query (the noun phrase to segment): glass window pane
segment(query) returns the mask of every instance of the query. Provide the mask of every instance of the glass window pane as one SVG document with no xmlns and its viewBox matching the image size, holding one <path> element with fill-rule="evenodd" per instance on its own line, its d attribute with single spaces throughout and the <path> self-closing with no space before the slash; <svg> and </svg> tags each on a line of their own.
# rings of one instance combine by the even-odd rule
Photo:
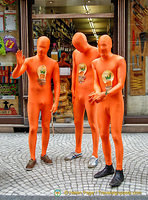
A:
<svg viewBox="0 0 148 200">
<path fill-rule="evenodd" d="M 88 14 L 103 13 L 113 12 L 114 10 L 113 3 L 111 3 L 111 0 L 95 0 L 91 1 L 77 0 L 66 0 L 62 1 L 58 0 L 51 1 L 47 0 L 42 1 L 38 0 L 35 0 L 35 4 L 33 6 L 33 13 L 36 14 L 52 14 L 75 13 L 79 13 L 84 14 L 87 12 Z"/>
<path fill-rule="evenodd" d="M 15 4 L 8 3 L 10 4 L 6 6 L 0 4 L 0 24 L 1 22 L 0 28 L 1 26 L 0 35 L 0 116 L 4 115 L 8 116 L 13 115 L 17 115 L 21 114 L 21 83 L 20 79 L 13 79 L 11 75 L 12 75 L 12 72 L 16 65 L 16 58 L 15 54 L 19 45 L 19 20 L 18 22 L 19 17 L 18 2 L 17 0 Z M 4 3 L 7 4 L 7 2 Z"/>
<path fill-rule="evenodd" d="M 129 29 L 128 36 L 128 80 L 127 101 L 127 114 L 130 115 L 147 115 L 148 113 L 148 83 L 147 79 L 148 73 L 148 0 L 145 0 L 141 1 L 129 1 L 128 6 L 129 13 L 128 18 L 128 31 Z"/>
</svg>

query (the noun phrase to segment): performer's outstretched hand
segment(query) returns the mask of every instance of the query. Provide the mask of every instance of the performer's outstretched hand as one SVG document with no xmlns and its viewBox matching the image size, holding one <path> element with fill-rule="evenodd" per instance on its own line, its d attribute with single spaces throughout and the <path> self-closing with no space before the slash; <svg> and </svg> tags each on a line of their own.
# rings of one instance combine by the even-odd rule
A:
<svg viewBox="0 0 148 200">
<path fill-rule="evenodd" d="M 22 50 L 18 50 L 16 54 L 17 64 L 20 66 L 22 66 L 25 60 L 25 56 L 22 54 Z"/>
</svg>

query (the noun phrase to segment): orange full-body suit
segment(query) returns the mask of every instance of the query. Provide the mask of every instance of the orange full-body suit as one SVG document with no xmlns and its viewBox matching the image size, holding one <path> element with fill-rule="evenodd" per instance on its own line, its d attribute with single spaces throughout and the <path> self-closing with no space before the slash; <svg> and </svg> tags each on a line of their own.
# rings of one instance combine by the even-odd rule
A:
<svg viewBox="0 0 148 200">
<path fill-rule="evenodd" d="M 102 146 L 105 158 L 106 166 L 112 166 L 111 151 L 111 147 L 109 137 L 109 126 L 111 122 L 111 131 L 113 140 L 115 145 L 116 159 L 116 170 L 122 171 L 123 153 L 123 148 L 121 132 L 124 112 L 124 105 L 122 93 L 122 88 L 123 90 L 126 74 L 126 63 L 123 57 L 111 53 L 112 43 L 111 39 L 108 35 L 104 35 L 99 38 L 98 44 L 100 55 L 101 57 L 93 61 L 92 64 L 93 67 L 95 80 L 94 85 L 95 92 L 90 95 L 90 101 L 92 104 L 95 100 L 98 104 L 98 120 L 100 131 L 100 136 L 102 140 Z M 97 178 L 101 177 L 100 171 Z M 115 185 L 110 184 L 114 187 Z"/>
<path fill-rule="evenodd" d="M 26 59 L 22 54 L 22 51 L 19 50 L 16 54 L 17 61 L 17 65 L 12 74 L 13 78 L 16 78 L 22 75 L 26 70 L 28 75 L 29 80 L 28 93 L 28 111 L 29 127 L 30 125 L 29 132 L 29 144 L 31 159 L 35 160 L 35 153 L 37 137 L 38 121 L 39 116 L 39 112 L 41 111 L 42 119 L 42 151 L 41 156 L 45 156 L 49 140 L 50 129 L 49 126 L 51 118 L 51 112 L 55 112 L 58 106 L 58 103 L 60 91 L 59 70 L 58 63 L 52 59 L 47 56 L 47 53 L 50 45 L 50 41 L 47 37 L 43 36 L 38 39 L 37 44 L 37 55 Z M 53 105 L 53 97 L 51 87 L 51 80 L 53 77 L 55 96 L 55 101 Z"/>
<path fill-rule="evenodd" d="M 91 62 L 95 59 L 99 57 L 99 53 L 97 48 L 92 46 L 88 44 L 86 36 L 82 33 L 78 32 L 73 37 L 72 42 L 74 46 L 76 49 L 73 53 L 73 61 L 72 82 L 72 91 L 73 105 L 74 117 L 75 129 L 76 145 L 75 152 L 77 153 L 81 153 L 81 147 L 83 131 L 83 123 L 85 108 L 87 113 L 88 121 L 90 125 L 92 133 L 93 147 L 93 151 L 92 155 L 98 158 L 98 152 L 99 134 L 99 130 L 97 122 L 97 104 L 95 103 L 91 104 L 90 105 L 88 96 L 93 90 L 93 82 L 94 82 L 92 66 L 91 67 Z"/>
</svg>

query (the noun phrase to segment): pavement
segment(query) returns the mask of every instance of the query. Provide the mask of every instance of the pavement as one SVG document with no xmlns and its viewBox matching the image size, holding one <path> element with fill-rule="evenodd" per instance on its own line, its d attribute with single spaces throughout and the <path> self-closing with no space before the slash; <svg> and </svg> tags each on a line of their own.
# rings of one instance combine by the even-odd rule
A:
<svg viewBox="0 0 148 200">
<path fill-rule="evenodd" d="M 112 188 L 108 185 L 113 175 L 98 179 L 93 178 L 94 174 L 96 173 L 105 166 L 104 155 L 103 157 L 101 138 L 100 140 L 98 152 L 99 158 L 99 162 L 97 167 L 93 169 L 88 169 L 88 161 L 91 156 L 92 150 L 92 141 L 91 134 L 83 134 L 82 150 L 83 156 L 80 158 L 70 161 L 64 161 L 65 156 L 75 149 L 75 134 L 55 134 L 54 136 L 51 134 L 47 152 L 48 156 L 53 159 L 53 165 L 51 166 L 41 162 L 40 158 L 41 150 L 41 133 L 38 133 L 37 140 L 36 155 L 37 163 L 33 170 L 28 172 L 24 169 L 30 157 L 28 143 L 28 133 L 0 133 L 0 200 L 8 200 L 12 199 L 17 200 L 54 200 L 58 199 L 63 200 L 87 200 L 91 199 L 96 200 L 147 200 L 148 198 L 148 133 L 124 133 L 122 134 L 124 149 L 124 158 L 123 165 L 125 180 L 118 188 Z M 110 138 L 112 149 L 112 158 L 114 168 L 116 163 L 115 158 L 115 151 L 113 141 L 110 134 Z"/>
</svg>

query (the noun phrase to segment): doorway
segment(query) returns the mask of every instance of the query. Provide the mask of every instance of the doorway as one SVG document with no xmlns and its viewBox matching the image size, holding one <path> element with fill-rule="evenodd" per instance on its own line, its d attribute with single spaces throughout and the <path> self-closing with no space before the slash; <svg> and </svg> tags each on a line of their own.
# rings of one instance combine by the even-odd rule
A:
<svg viewBox="0 0 148 200">
<path fill-rule="evenodd" d="M 110 0 L 102 0 L 104 1 L 96 0 L 63 0 L 62 2 L 57 0 L 49 1 L 45 0 L 43 1 L 35 0 L 32 9 L 33 13 L 32 18 L 33 35 L 32 33 L 33 41 L 33 55 L 37 54 L 36 53 L 37 47 L 37 40 L 40 36 L 45 35 L 50 38 L 51 42 L 50 49 L 48 53 L 50 57 L 56 60 L 60 63 L 61 57 L 65 55 L 65 60 L 66 66 L 60 66 L 61 91 L 59 104 L 60 104 L 59 108 L 54 117 L 56 122 L 72 122 L 73 118 L 72 97 L 70 88 L 71 88 L 72 57 L 72 54 L 74 50 L 72 43 L 72 39 L 73 35 L 77 32 L 81 32 L 85 34 L 87 38 L 89 44 L 97 47 L 98 40 L 101 35 L 106 34 L 110 35 L 113 40 L 113 47 L 112 52 L 116 53 L 117 46 L 117 42 L 115 40 L 115 35 L 117 35 L 117 30 L 114 25 L 114 3 Z M 85 113 L 85 119 L 87 122 L 87 116 Z"/>
</svg>

